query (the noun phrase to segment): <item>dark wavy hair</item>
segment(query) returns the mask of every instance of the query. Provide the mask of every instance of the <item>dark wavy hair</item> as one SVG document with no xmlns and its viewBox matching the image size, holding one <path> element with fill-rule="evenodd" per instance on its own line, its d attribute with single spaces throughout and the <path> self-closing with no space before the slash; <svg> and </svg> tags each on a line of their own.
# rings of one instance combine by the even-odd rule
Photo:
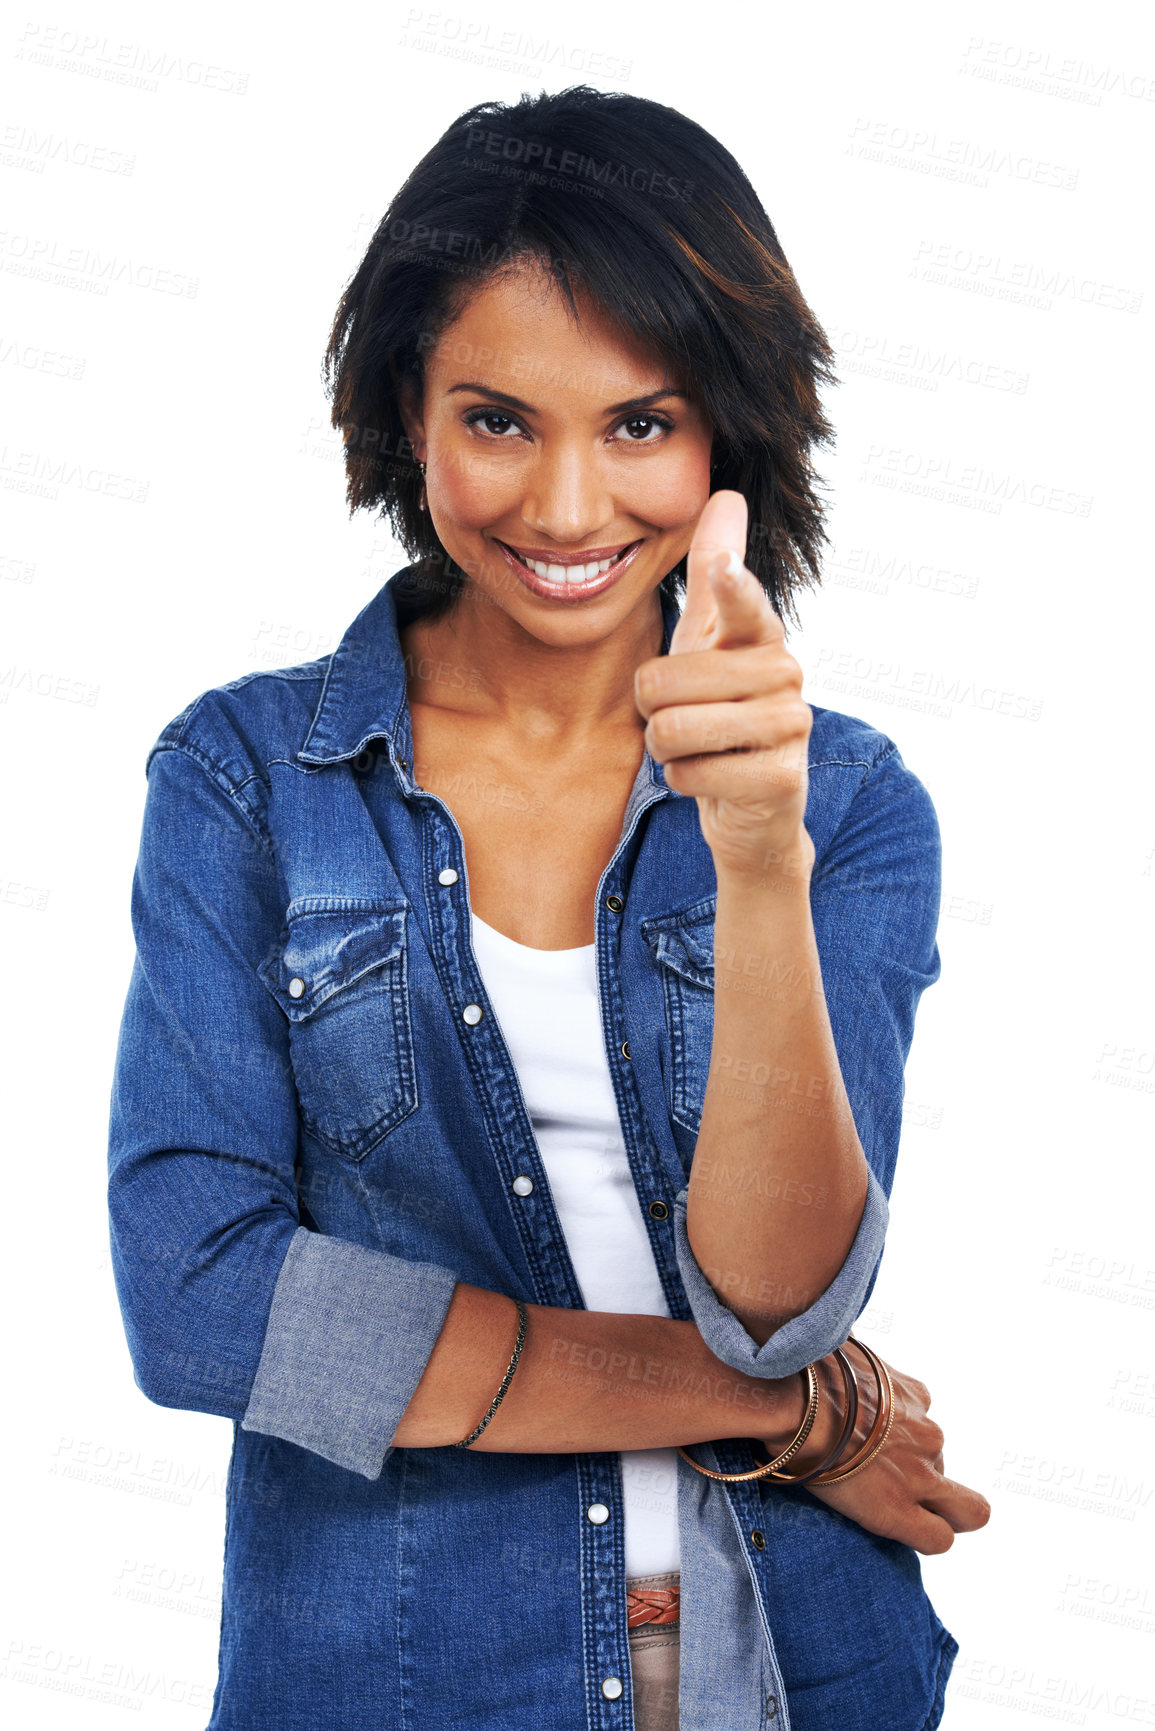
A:
<svg viewBox="0 0 1155 1731">
<path fill-rule="evenodd" d="M 778 613 L 796 621 L 792 592 L 820 580 L 819 559 L 826 535 L 811 450 L 834 439 L 818 398 L 821 384 L 834 382 L 831 346 L 799 290 L 765 209 L 736 160 L 709 132 L 673 108 L 639 97 L 578 86 L 554 93 L 475 105 L 455 120 L 411 172 L 382 219 L 337 308 L 322 368 L 334 427 L 342 429 L 349 510 L 379 506 L 409 557 L 429 617 L 449 609 L 466 579 L 419 505 L 420 479 L 399 411 L 399 388 L 408 379 L 423 397 L 425 353 L 481 285 L 531 259 L 549 271 L 576 316 L 575 285 L 589 294 L 621 329 L 650 346 L 695 397 L 713 430 L 711 488 L 734 488 L 746 497 L 750 521 L 747 560 Z M 685 591 L 685 559 L 661 580 L 680 606 Z"/>
</svg>

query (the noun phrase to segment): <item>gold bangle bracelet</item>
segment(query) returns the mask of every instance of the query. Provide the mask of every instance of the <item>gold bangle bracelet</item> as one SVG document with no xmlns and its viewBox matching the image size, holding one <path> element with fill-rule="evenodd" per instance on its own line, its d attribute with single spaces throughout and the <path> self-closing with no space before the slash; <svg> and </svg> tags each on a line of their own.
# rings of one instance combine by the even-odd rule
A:
<svg viewBox="0 0 1155 1731">
<path fill-rule="evenodd" d="M 857 1460 L 853 1460 L 848 1468 L 823 1475 L 811 1481 L 811 1486 L 831 1486 L 844 1482 L 864 1469 L 873 1461 L 887 1441 L 893 1420 L 893 1387 L 886 1364 L 864 1343 L 850 1335 L 847 1340 L 858 1346 L 870 1363 L 878 1383 L 880 1398 L 879 1412 Z"/>
<path fill-rule="evenodd" d="M 821 1478 L 826 1472 L 834 1470 L 852 1435 L 859 1407 L 857 1380 L 853 1367 L 842 1347 L 837 1347 L 832 1354 L 841 1373 L 846 1401 L 843 1422 L 838 1439 L 825 1458 L 816 1466 L 801 1474 L 773 1470 L 767 1474 L 777 1482 L 805 1487 Z"/>
<path fill-rule="evenodd" d="M 775 1459 L 748 1471 L 735 1473 L 724 1473 L 705 1468 L 692 1459 L 684 1447 L 679 1446 L 679 1453 L 699 1473 L 721 1482 L 739 1482 L 760 1479 L 789 1461 L 803 1446 L 813 1427 L 818 1409 L 819 1395 L 819 1384 L 814 1365 L 810 1363 L 801 1373 L 806 1379 L 808 1391 L 807 1405 L 798 1431 L 785 1450 Z"/>
</svg>

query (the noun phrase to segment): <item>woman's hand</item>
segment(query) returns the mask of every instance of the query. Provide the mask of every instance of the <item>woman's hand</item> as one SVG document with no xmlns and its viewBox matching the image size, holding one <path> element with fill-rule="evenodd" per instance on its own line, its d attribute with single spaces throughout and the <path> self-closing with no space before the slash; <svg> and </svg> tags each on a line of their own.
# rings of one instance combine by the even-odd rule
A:
<svg viewBox="0 0 1155 1731">
<path fill-rule="evenodd" d="M 951 1548 L 956 1533 L 981 1529 L 990 1518 L 990 1505 L 980 1493 L 944 1475 L 942 1430 L 928 1415 L 931 1396 L 922 1382 L 888 1366 L 894 1393 L 893 1417 L 887 1440 L 868 1466 L 841 1485 L 807 1487 L 810 1493 L 872 1533 L 904 1543 L 924 1554 L 939 1554 Z M 869 1370 L 863 1376 L 855 1355 L 862 1401 L 853 1439 L 842 1460 L 849 1461 L 869 1432 L 877 1410 L 876 1386 Z M 838 1414 L 845 1410 L 840 1376 L 829 1358 L 820 1362 L 824 1395 L 838 1389 Z M 835 1440 L 840 1423 L 834 1423 L 829 1443 L 813 1452 L 808 1445 L 799 1460 L 799 1471 L 818 1461 Z"/>
<path fill-rule="evenodd" d="M 711 496 L 699 519 L 689 551 L 686 604 L 672 636 L 669 653 L 641 663 L 634 678 L 638 711 L 646 718 L 645 745 L 676 792 L 696 796 L 702 830 L 718 870 L 738 877 L 792 874 L 812 867 L 815 851 L 803 824 L 808 790 L 808 746 L 813 714 L 801 695 L 803 670 L 785 648 L 783 625 L 759 582 L 740 561 L 746 541 L 747 509 L 742 494 L 724 489 Z"/>
</svg>

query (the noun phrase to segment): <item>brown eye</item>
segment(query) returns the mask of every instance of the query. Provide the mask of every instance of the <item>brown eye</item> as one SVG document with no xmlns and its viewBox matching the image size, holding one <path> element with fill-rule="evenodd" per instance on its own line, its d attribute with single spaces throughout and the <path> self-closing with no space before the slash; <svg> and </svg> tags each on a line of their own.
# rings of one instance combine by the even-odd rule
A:
<svg viewBox="0 0 1155 1731">
<path fill-rule="evenodd" d="M 464 418 L 468 426 L 481 425 L 484 431 L 491 436 L 499 438 L 505 436 L 505 429 L 518 426 L 512 417 L 501 411 L 474 410 Z M 491 423 L 503 423 L 495 428 Z"/>
<path fill-rule="evenodd" d="M 660 436 L 672 430 L 673 423 L 662 417 L 651 414 L 630 416 L 620 424 L 628 433 L 628 441 L 636 444 L 660 442 Z M 654 429 L 657 429 L 658 437 L 650 436 Z M 641 437 L 637 432 L 641 428 Z"/>
</svg>

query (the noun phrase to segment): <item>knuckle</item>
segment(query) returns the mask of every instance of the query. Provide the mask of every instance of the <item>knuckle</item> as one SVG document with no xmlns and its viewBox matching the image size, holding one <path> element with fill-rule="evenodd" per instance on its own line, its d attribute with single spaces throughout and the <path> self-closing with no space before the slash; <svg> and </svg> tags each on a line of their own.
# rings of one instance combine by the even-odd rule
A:
<svg viewBox="0 0 1155 1731">
<path fill-rule="evenodd" d="M 791 697 L 788 693 L 778 692 L 766 704 L 766 712 L 771 722 L 775 735 L 782 740 L 792 740 L 801 737 L 804 724 L 803 707 L 796 698 Z"/>
<path fill-rule="evenodd" d="M 642 664 L 637 670 L 635 676 L 635 695 L 646 707 L 656 704 L 660 696 L 663 683 L 663 670 L 659 662 L 651 660 Z"/>
<path fill-rule="evenodd" d="M 677 708 L 666 707 L 656 712 L 649 720 L 648 728 L 653 744 L 660 750 L 677 742 L 682 731 L 681 726 L 680 713 Z"/>
</svg>

